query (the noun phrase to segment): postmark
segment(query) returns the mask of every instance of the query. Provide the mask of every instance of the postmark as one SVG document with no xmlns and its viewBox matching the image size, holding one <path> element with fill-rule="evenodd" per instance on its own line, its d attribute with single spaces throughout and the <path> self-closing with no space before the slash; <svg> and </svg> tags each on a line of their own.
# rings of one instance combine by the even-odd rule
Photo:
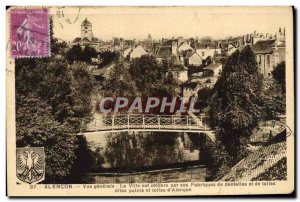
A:
<svg viewBox="0 0 300 202">
<path fill-rule="evenodd" d="M 44 148 L 42 147 L 25 147 L 21 148 L 17 148 L 16 155 L 16 164 L 17 172 L 16 174 L 18 179 L 22 182 L 28 183 L 31 184 L 40 182 L 44 180 L 45 178 L 45 157 Z"/>
<path fill-rule="evenodd" d="M 44 8 L 28 8 L 26 9 L 15 9 L 11 10 L 10 17 L 10 50 L 12 58 L 35 57 L 50 57 L 50 43 L 49 24 L 49 20 L 48 9 Z"/>
</svg>

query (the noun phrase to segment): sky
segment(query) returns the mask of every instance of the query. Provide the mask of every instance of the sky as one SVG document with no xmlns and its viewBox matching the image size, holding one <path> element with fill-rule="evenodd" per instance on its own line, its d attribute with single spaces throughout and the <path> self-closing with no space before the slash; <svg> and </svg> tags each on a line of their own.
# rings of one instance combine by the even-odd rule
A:
<svg viewBox="0 0 300 202">
<path fill-rule="evenodd" d="M 65 41 L 73 41 L 75 37 L 80 37 L 80 25 L 86 17 L 92 24 L 94 37 L 104 40 L 110 40 L 114 37 L 121 37 L 127 39 L 134 39 L 141 40 L 147 38 L 149 33 L 155 39 L 177 37 L 181 36 L 185 38 L 210 36 L 215 39 L 219 39 L 231 36 L 237 36 L 253 32 L 255 30 L 262 33 L 275 33 L 279 27 L 288 27 L 291 14 L 289 8 L 271 7 L 262 7 L 258 8 L 248 7 L 240 8 L 242 7 L 191 7 L 141 7 L 137 8 L 129 7 L 100 7 L 96 8 L 90 7 L 86 7 L 78 8 L 75 7 L 71 8 L 52 8 L 50 12 L 54 15 L 53 19 L 54 25 L 54 36 Z"/>
</svg>

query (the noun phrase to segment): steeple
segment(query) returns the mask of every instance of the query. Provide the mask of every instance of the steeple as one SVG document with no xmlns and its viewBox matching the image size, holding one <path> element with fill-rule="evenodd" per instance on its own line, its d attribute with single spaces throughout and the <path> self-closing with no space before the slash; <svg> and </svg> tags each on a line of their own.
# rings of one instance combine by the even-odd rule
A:
<svg viewBox="0 0 300 202">
<path fill-rule="evenodd" d="M 85 19 L 81 24 L 81 40 L 87 40 L 92 41 L 93 36 L 92 29 L 92 23 L 89 21 L 88 20 L 86 17 Z"/>
</svg>

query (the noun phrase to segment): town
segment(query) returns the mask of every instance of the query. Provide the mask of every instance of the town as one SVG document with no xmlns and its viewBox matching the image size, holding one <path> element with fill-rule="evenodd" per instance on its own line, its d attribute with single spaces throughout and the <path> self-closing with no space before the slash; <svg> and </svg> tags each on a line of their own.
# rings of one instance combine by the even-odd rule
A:
<svg viewBox="0 0 300 202">
<path fill-rule="evenodd" d="M 35 141 L 36 136 L 31 136 L 33 129 L 39 134 L 39 123 L 48 130 L 41 135 L 53 138 L 53 145 L 67 144 L 68 151 L 58 150 L 58 156 L 68 156 L 67 160 L 60 163 L 62 172 L 55 172 L 57 163 L 65 159 L 51 155 L 46 172 L 49 182 L 92 183 L 107 184 L 145 182 L 159 183 L 174 182 L 242 181 L 261 180 L 286 180 L 286 137 L 289 132 L 286 123 L 286 86 L 285 82 L 286 40 L 286 29 L 283 25 L 273 33 L 262 33 L 258 30 L 240 35 L 218 38 L 204 35 L 185 37 L 180 36 L 152 38 L 152 33 L 145 33 L 145 39 L 125 38 L 112 35 L 111 40 L 101 40 L 101 32 L 96 32 L 93 22 L 85 15 L 79 27 L 74 27 L 81 35 L 69 41 L 53 36 L 51 43 L 51 58 L 16 60 L 16 73 L 17 145 L 26 146 L 33 139 L 38 147 L 48 143 L 42 138 Z M 38 124 L 35 116 L 27 111 L 34 111 L 44 117 Z M 54 147 L 46 145 L 46 155 Z M 180 103 L 191 103 L 189 107 Z M 53 131 L 58 134 L 53 137 Z"/>
<path fill-rule="evenodd" d="M 109 41 L 103 41 L 94 35 L 92 23 L 87 18 L 81 23 L 81 27 L 77 28 L 81 30 L 81 36 L 76 38 L 65 45 L 69 51 L 80 47 L 82 52 L 85 49 L 90 51 L 91 55 L 87 63 L 93 74 L 96 78 L 103 77 L 108 77 L 110 70 L 114 64 L 114 61 L 118 60 L 131 61 L 146 55 L 154 57 L 159 62 L 170 60 L 174 60 L 178 67 L 172 69 L 173 74 L 179 80 L 183 97 L 187 97 L 198 96 L 197 92 L 201 89 L 206 88 L 212 88 L 218 79 L 227 60 L 230 55 L 237 50 L 249 45 L 255 54 L 257 63 L 262 74 L 266 80 L 271 77 L 271 73 L 277 65 L 285 61 L 285 28 L 278 28 L 277 33 L 260 33 L 256 31 L 239 36 L 232 36 L 222 39 L 213 39 L 209 37 L 198 37 L 185 39 L 182 37 L 162 38 L 158 40 L 152 39 L 150 34 L 143 40 L 127 39 L 114 37 Z M 77 59 L 70 59 L 71 63 Z M 70 54 L 74 55 L 72 50 Z"/>
</svg>

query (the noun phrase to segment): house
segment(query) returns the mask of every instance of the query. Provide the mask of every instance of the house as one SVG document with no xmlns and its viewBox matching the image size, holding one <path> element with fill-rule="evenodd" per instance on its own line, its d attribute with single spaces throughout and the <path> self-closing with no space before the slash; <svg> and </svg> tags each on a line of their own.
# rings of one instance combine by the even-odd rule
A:
<svg viewBox="0 0 300 202">
<path fill-rule="evenodd" d="M 158 61 L 162 61 L 164 59 L 169 59 L 171 58 L 173 54 L 172 53 L 172 47 L 170 46 L 159 46 L 156 50 L 156 51 L 154 55 Z"/>
<path fill-rule="evenodd" d="M 203 76 L 214 77 L 220 76 L 219 75 L 222 71 L 222 64 L 220 63 L 212 63 L 206 67 L 203 68 Z"/>
<path fill-rule="evenodd" d="M 190 52 L 186 54 L 184 61 L 184 65 L 187 66 L 201 66 L 203 62 L 203 60 L 199 54 L 195 52 Z"/>
<path fill-rule="evenodd" d="M 178 43 L 178 51 L 180 52 L 192 50 L 194 49 L 191 47 L 189 42 L 185 41 L 186 42 L 181 42 L 181 44 Z"/>
<path fill-rule="evenodd" d="M 206 46 L 201 45 L 196 48 L 196 52 L 203 60 L 209 57 L 214 58 L 215 55 L 217 54 L 221 54 L 221 48 L 219 48 L 215 46 L 211 47 L 210 45 L 204 45 Z"/>
<path fill-rule="evenodd" d="M 148 54 L 142 46 L 139 45 L 137 46 L 133 49 L 132 50 L 129 54 L 130 61 L 131 60 L 137 58 L 139 58 L 144 55 L 147 55 Z"/>
<path fill-rule="evenodd" d="M 277 40 L 261 40 L 256 42 L 252 48 L 256 56 L 256 60 L 259 68 L 264 77 L 267 78 L 271 77 L 272 72 L 275 66 L 280 63 L 280 62 L 285 61 L 285 43 L 280 43 L 279 44 Z"/>
<path fill-rule="evenodd" d="M 239 46 L 237 44 L 229 43 L 227 49 L 227 53 L 229 56 L 237 50 Z"/>
<path fill-rule="evenodd" d="M 129 48 L 125 48 L 122 52 L 122 56 L 125 58 L 128 57 L 130 53 L 131 53 L 133 49 L 131 47 L 127 47 Z"/>
<path fill-rule="evenodd" d="M 179 39 L 169 40 L 165 41 L 164 44 L 165 45 L 172 46 L 172 54 L 176 56 L 180 55 L 183 52 L 191 51 L 194 49 L 191 46 L 189 41 L 187 41 L 181 37 L 177 38 Z"/>
</svg>

